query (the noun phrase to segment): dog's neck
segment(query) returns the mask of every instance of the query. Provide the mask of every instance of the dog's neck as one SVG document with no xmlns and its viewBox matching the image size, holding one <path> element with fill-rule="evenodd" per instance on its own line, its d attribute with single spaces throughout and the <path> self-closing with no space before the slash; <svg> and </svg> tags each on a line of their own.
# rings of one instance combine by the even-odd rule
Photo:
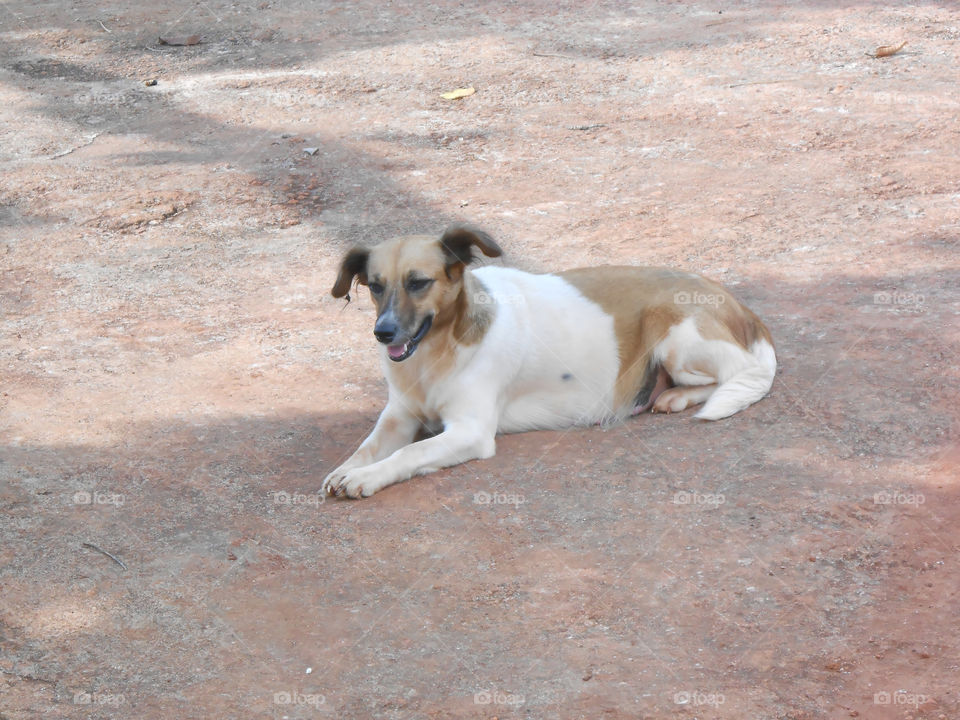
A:
<svg viewBox="0 0 960 720">
<path fill-rule="evenodd" d="M 473 345 L 480 342 L 493 320 L 495 313 L 495 307 L 486 287 L 469 270 L 465 269 L 459 295 L 454 304 L 455 317 L 452 327 L 452 339 L 459 345 Z"/>
</svg>

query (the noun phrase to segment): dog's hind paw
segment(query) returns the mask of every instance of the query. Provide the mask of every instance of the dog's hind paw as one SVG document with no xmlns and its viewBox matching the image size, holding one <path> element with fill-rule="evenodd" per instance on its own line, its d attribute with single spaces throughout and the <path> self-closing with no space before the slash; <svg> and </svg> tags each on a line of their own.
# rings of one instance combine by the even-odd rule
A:
<svg viewBox="0 0 960 720">
<path fill-rule="evenodd" d="M 664 391 L 653 404 L 652 411 L 656 413 L 671 413 L 680 412 L 686 409 L 690 403 L 682 388 L 674 388 Z"/>
<path fill-rule="evenodd" d="M 664 391 L 653 404 L 652 411 L 658 413 L 670 413 L 681 412 L 687 408 L 701 403 L 708 399 L 715 390 L 717 386 L 712 384 L 703 386 L 680 386 L 671 388 Z"/>
</svg>

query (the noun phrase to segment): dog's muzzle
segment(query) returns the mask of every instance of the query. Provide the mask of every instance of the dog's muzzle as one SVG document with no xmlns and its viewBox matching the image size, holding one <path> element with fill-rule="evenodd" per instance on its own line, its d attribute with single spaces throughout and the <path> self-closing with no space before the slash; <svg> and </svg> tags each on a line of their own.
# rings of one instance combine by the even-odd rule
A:
<svg viewBox="0 0 960 720">
<path fill-rule="evenodd" d="M 399 362 L 404 360 L 412 355 L 429 330 L 432 324 L 432 316 L 426 317 L 415 333 L 410 337 L 403 339 L 399 339 L 400 329 L 395 316 L 391 313 L 384 313 L 377 320 L 374 330 L 374 335 L 379 342 L 387 346 L 387 354 L 392 361 Z"/>
</svg>

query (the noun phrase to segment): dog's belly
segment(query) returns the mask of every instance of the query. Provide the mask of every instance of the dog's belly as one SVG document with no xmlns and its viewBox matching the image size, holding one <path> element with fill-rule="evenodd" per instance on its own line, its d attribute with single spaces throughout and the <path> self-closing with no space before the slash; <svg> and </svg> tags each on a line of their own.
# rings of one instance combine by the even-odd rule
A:
<svg viewBox="0 0 960 720">
<path fill-rule="evenodd" d="M 619 369 L 618 348 L 613 318 L 564 279 L 553 275 L 534 275 L 502 268 L 485 268 L 476 272 L 498 303 L 498 319 L 491 330 L 499 336 L 493 346 L 512 349 L 512 353 L 502 353 L 501 362 L 511 370 L 511 378 L 502 391 L 498 431 L 503 432 L 561 428 L 576 424 L 592 424 L 615 415 L 614 389 Z"/>
<path fill-rule="evenodd" d="M 497 432 L 508 433 L 539 429 L 560 429 L 574 425 L 591 425 L 613 415 L 608 403 L 598 403 L 595 398 L 587 394 L 577 393 L 557 389 L 526 393 L 510 401 L 501 413 Z"/>
</svg>

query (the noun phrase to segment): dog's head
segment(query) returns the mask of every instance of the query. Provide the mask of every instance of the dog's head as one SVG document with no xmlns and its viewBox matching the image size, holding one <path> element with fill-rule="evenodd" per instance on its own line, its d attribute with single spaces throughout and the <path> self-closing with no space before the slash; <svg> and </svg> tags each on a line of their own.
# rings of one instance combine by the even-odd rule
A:
<svg viewBox="0 0 960 720">
<path fill-rule="evenodd" d="M 444 319 L 452 311 L 462 290 L 465 267 L 475 259 L 474 248 L 490 258 L 500 256 L 503 252 L 488 234 L 468 226 L 456 225 L 447 229 L 441 238 L 422 236 L 404 237 L 382 243 L 372 248 L 353 248 L 344 259 L 331 293 L 336 299 L 346 296 L 354 282 L 368 286 L 377 308 L 377 317 L 374 334 L 378 341 L 387 346 L 387 356 L 398 363 L 411 356 L 438 319 Z"/>
</svg>

